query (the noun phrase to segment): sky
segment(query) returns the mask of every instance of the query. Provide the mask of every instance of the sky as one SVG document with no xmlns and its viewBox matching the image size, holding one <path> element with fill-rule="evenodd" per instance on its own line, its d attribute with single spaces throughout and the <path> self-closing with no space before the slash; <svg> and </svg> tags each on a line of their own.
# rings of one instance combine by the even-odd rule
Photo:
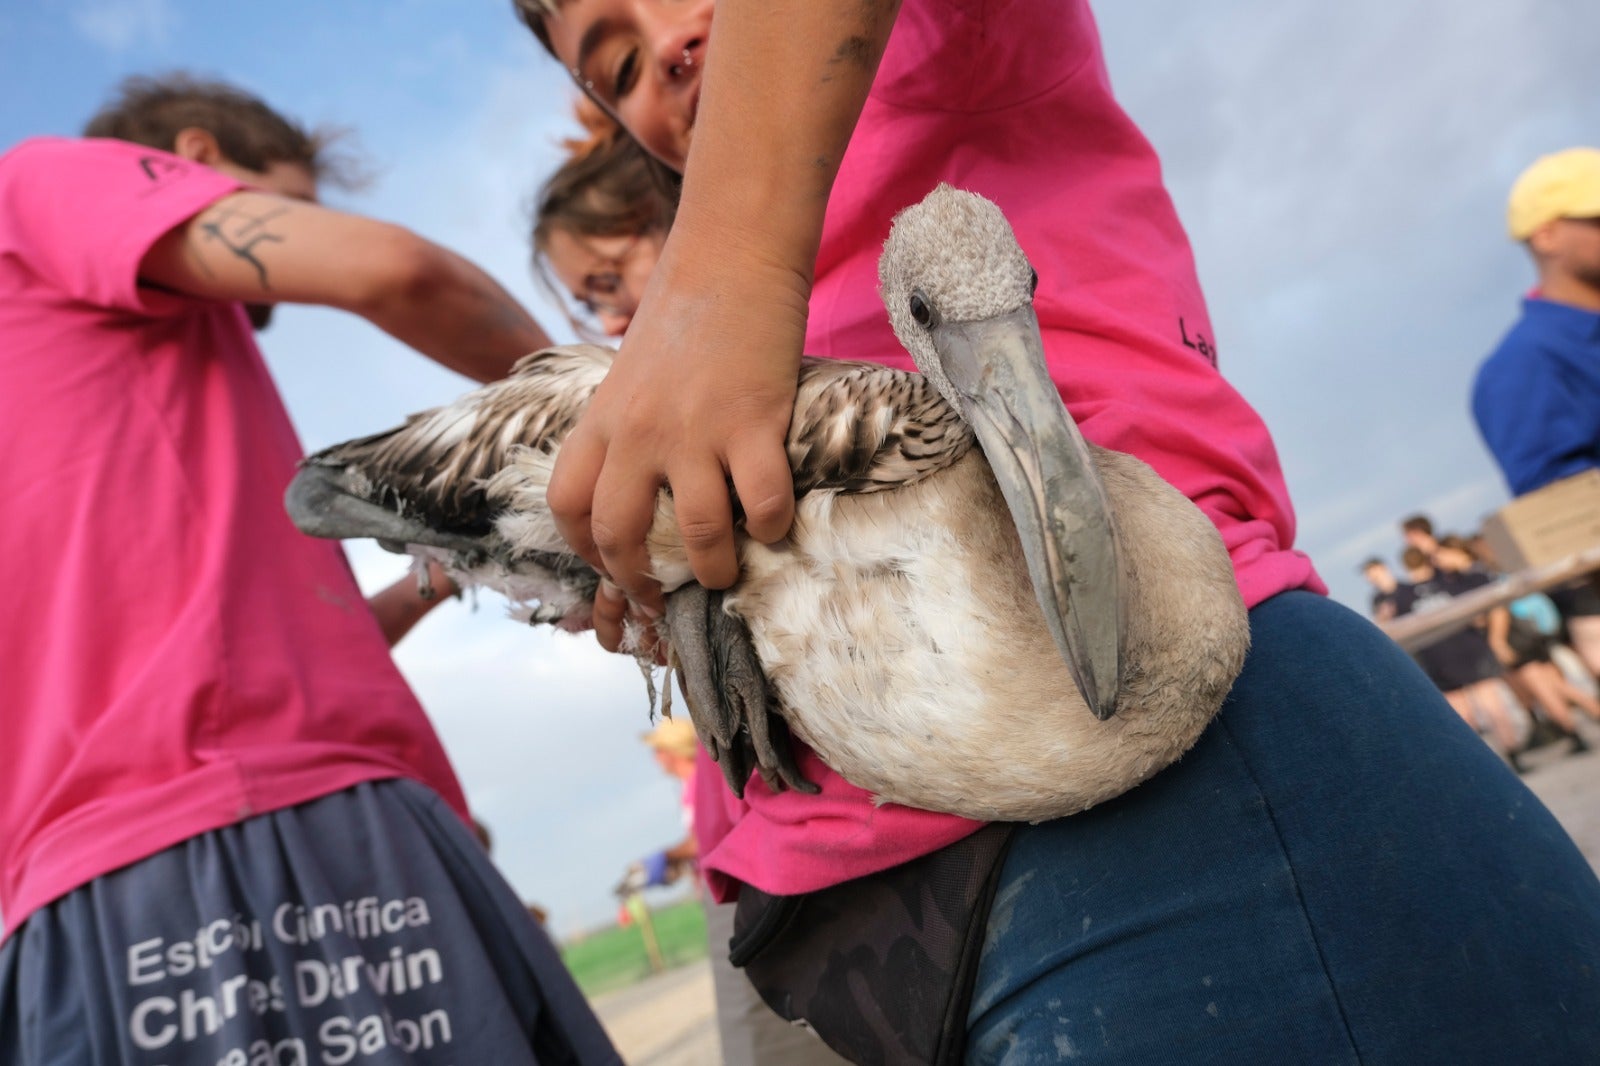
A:
<svg viewBox="0 0 1600 1066">
<path fill-rule="evenodd" d="M 1272 428 L 1298 513 L 1298 538 L 1340 601 L 1362 610 L 1367 595 L 1355 568 L 1366 556 L 1398 553 L 1398 519 L 1421 510 L 1445 530 L 1470 530 L 1507 495 L 1473 427 L 1467 403 L 1474 368 L 1514 319 L 1533 275 L 1522 251 L 1504 236 L 1504 196 L 1517 172 L 1540 153 L 1600 141 L 1600 5 L 1588 0 L 1502 0 L 1495 2 L 1351 0 L 1339 5 L 1284 4 L 1275 0 L 1122 0 L 1096 5 L 1114 87 L 1159 152 L 1207 292 L 1224 372 Z M 364 192 L 326 194 L 330 205 L 399 222 L 475 260 L 528 305 L 558 341 L 572 331 L 534 285 L 528 266 L 528 199 L 557 162 L 572 95 L 564 76 L 511 15 L 509 0 L 285 0 L 264 8 L 197 0 L 0 0 L 0 151 L 30 135 L 73 135 L 123 75 L 178 69 L 227 77 L 309 124 L 346 127 L 375 181 Z M 677 790 L 637 738 L 649 726 L 644 684 L 632 661 L 604 654 L 590 638 L 516 627 L 488 593 L 477 605 L 446 603 L 397 648 L 396 659 L 435 720 L 475 810 L 496 835 L 495 857 L 521 896 L 545 906 L 562 936 L 608 920 L 616 911 L 610 890 L 627 863 L 682 836 Z M 469 387 L 354 317 L 312 308 L 283 308 L 261 343 L 307 450 L 380 429 Z M 348 548 L 359 577 L 370 591 L 402 576 L 406 564 L 365 542 Z"/>
</svg>

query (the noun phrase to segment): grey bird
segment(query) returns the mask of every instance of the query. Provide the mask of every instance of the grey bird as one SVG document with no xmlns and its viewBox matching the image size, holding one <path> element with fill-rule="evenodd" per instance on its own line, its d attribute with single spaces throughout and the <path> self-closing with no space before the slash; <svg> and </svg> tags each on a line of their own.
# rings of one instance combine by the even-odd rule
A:
<svg viewBox="0 0 1600 1066">
<path fill-rule="evenodd" d="M 775 546 L 740 537 L 740 580 L 722 595 L 695 586 L 666 492 L 646 543 L 669 605 L 664 625 L 697 731 L 737 792 L 755 769 L 771 787 L 809 788 L 787 749 L 790 730 L 845 779 L 888 801 L 985 820 L 1037 821 L 1075 813 L 1124 792 L 1175 760 L 1192 745 L 1223 702 L 1248 650 L 1248 622 L 1220 536 L 1194 505 L 1136 458 L 1085 443 L 1049 379 L 1031 296 L 1037 279 L 998 207 L 976 195 L 943 186 L 897 217 L 880 262 L 881 293 L 896 334 L 922 373 L 828 360 L 804 360 L 787 445 L 798 503 L 792 532 Z M 508 377 L 388 432 L 333 447 L 309 458 L 287 493 L 290 514 L 303 531 L 323 537 L 374 537 L 389 547 L 440 560 L 457 581 L 499 589 L 532 621 L 584 628 L 598 578 L 557 535 L 544 496 L 557 451 L 611 363 L 609 350 L 580 344 L 527 356 Z"/>
</svg>

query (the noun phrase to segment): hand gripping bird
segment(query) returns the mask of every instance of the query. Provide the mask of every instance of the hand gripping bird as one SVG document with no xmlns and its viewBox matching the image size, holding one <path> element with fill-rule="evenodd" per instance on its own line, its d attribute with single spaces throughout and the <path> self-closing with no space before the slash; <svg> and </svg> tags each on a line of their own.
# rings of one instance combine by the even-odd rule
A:
<svg viewBox="0 0 1600 1066">
<path fill-rule="evenodd" d="M 1245 659 L 1249 625 L 1218 532 L 1193 504 L 1136 458 L 1086 444 L 1047 374 L 1032 298 L 1036 277 L 999 208 L 977 195 L 942 186 L 897 216 L 880 261 L 881 292 L 896 334 L 922 373 L 828 360 L 804 360 L 787 445 L 798 502 L 790 535 L 772 546 L 741 536 L 739 582 L 719 596 L 694 585 L 666 491 L 646 543 L 668 601 L 664 627 L 697 731 L 737 792 L 757 769 L 770 786 L 810 789 L 789 753 L 787 728 L 847 780 L 888 801 L 985 820 L 1037 821 L 1075 813 L 1123 792 L 1180 757 L 1215 715 Z M 611 363 L 608 349 L 575 345 L 529 355 L 507 377 L 385 433 L 335 446 L 307 459 L 286 496 L 291 516 L 304 532 L 323 537 L 375 537 L 386 546 L 441 560 L 455 581 L 499 589 L 536 621 L 583 629 L 599 578 L 558 536 L 544 496 L 557 451 Z"/>
</svg>

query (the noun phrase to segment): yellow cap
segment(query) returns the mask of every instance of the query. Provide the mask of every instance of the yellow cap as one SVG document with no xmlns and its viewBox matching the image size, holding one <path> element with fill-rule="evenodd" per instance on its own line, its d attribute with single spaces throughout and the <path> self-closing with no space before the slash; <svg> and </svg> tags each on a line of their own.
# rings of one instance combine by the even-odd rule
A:
<svg viewBox="0 0 1600 1066">
<path fill-rule="evenodd" d="M 1513 185 L 1508 202 L 1508 228 L 1513 239 L 1524 241 L 1543 225 L 1558 218 L 1600 218 L 1600 148 L 1576 147 L 1541 157 L 1525 170 Z"/>
<path fill-rule="evenodd" d="M 640 735 L 640 739 L 651 747 L 689 758 L 695 757 L 698 741 L 692 724 L 688 719 L 663 717 L 653 730 Z"/>
</svg>

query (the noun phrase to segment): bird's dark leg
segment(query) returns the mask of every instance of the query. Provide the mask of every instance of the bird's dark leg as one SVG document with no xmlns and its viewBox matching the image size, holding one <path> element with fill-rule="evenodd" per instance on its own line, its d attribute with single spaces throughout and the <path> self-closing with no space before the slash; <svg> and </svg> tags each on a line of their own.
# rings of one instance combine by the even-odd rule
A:
<svg viewBox="0 0 1600 1066">
<path fill-rule="evenodd" d="M 689 584 L 673 592 L 666 600 L 666 618 L 668 634 L 680 681 L 696 731 L 713 759 L 717 761 L 730 788 L 741 797 L 753 766 L 753 749 L 748 741 L 740 705 L 725 698 L 717 683 L 718 668 L 711 635 L 712 594 L 701 585 Z"/>
<path fill-rule="evenodd" d="M 747 625 L 723 608 L 724 593 L 709 592 L 706 610 L 709 642 L 716 668 L 717 691 L 722 699 L 735 705 L 746 728 L 740 739 L 752 749 L 757 767 L 768 787 L 776 792 L 788 788 L 815 795 L 819 787 L 803 776 L 794 757 L 787 723 L 776 711 L 776 698 L 768 684 Z"/>
<path fill-rule="evenodd" d="M 752 769 L 758 770 L 766 784 L 776 792 L 786 787 L 813 794 L 818 787 L 803 777 L 793 757 L 787 724 L 772 710 L 772 697 L 748 630 L 742 622 L 722 609 L 723 595 L 692 583 L 673 592 L 667 599 L 666 623 L 682 686 L 696 730 L 735 794 L 741 796 Z"/>
</svg>

